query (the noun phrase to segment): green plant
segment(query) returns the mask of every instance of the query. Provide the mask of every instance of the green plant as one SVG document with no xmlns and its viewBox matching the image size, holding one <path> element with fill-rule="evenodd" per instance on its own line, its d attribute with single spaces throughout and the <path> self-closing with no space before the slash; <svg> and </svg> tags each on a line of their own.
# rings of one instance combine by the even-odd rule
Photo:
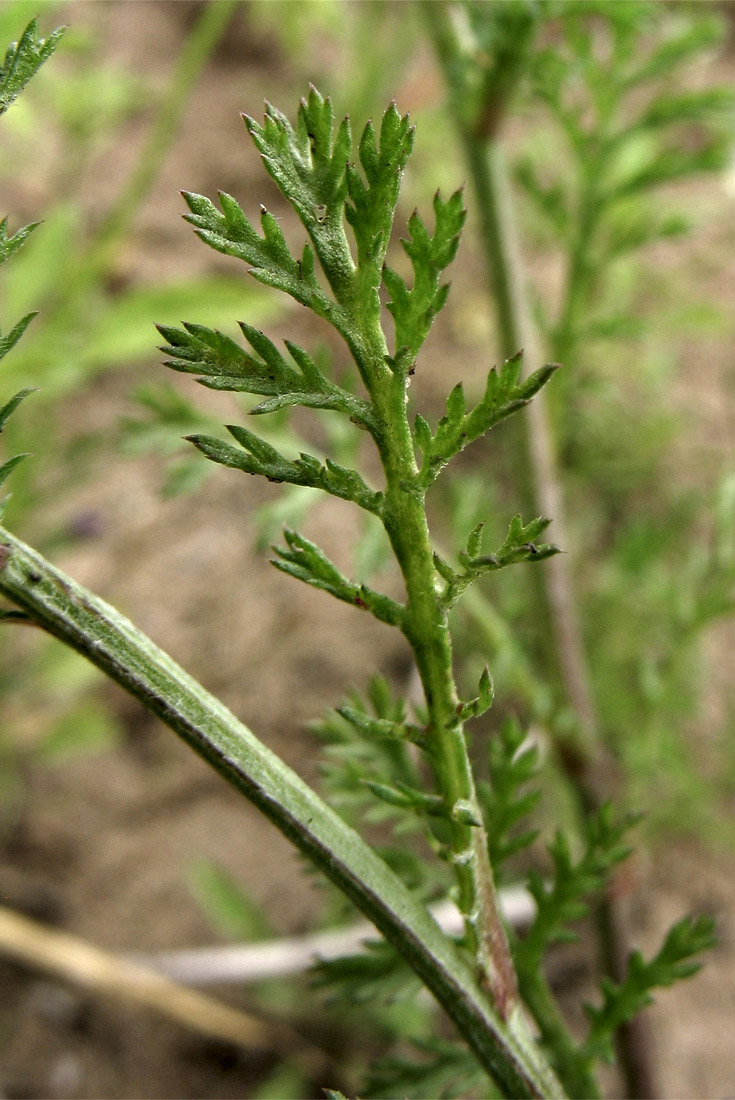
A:
<svg viewBox="0 0 735 1100">
<path fill-rule="evenodd" d="M 683 424 L 667 403 L 675 352 L 655 337 L 656 300 L 666 295 L 666 273 L 657 274 L 652 244 L 680 239 L 693 222 L 675 187 L 725 169 L 729 159 L 735 98 L 727 86 L 699 86 L 692 76 L 723 40 L 723 22 L 714 11 L 638 3 L 558 3 L 509 6 L 467 2 L 426 6 L 425 12 L 446 80 L 450 107 L 481 207 L 480 235 L 496 313 L 499 345 L 507 353 L 522 343 L 536 360 L 543 352 L 565 366 L 548 394 L 549 422 L 534 408 L 533 440 L 516 440 L 516 493 L 553 512 L 558 530 L 563 499 L 576 501 L 568 535 L 571 565 L 554 561 L 534 599 L 556 609 L 536 645 L 537 659 L 557 700 L 570 705 L 583 739 L 604 739 L 627 764 L 628 778 L 638 793 L 671 754 L 672 729 L 681 725 L 682 707 L 694 708 L 698 634 L 682 623 L 681 602 L 671 594 L 685 586 L 687 607 L 701 606 L 700 626 L 708 622 L 706 591 L 695 591 L 684 547 L 702 524 L 712 524 L 702 503 L 665 471 L 668 451 Z M 563 273 L 555 296 L 524 271 L 512 225 L 516 205 L 526 234 Z M 508 133 L 511 118 L 525 121 L 521 144 Z M 518 192 L 515 204 L 504 162 L 508 153 Z M 732 592 L 732 579 L 724 560 L 718 585 Z M 636 646 L 631 648 L 631 614 L 636 615 Z M 529 285 L 533 310 L 524 299 L 523 284 Z M 681 743 L 675 755 L 685 761 L 688 747 Z M 566 627 L 558 606 L 571 608 Z M 588 672 L 585 650 L 596 654 Z M 650 755 L 644 760 L 638 748 L 644 742 Z"/>
<path fill-rule="evenodd" d="M 364 393 L 330 379 L 307 351 L 287 340 L 287 357 L 252 325 L 240 323 L 246 346 L 200 324 L 160 328 L 172 368 L 195 375 L 210 388 L 258 395 L 252 414 L 263 416 L 294 405 L 342 416 L 374 440 L 384 483 L 376 489 L 355 469 L 304 453 L 289 456 L 241 424 L 227 427 L 234 444 L 211 435 L 195 434 L 191 441 L 212 461 L 275 481 L 314 488 L 356 505 L 380 521 L 404 581 L 404 601 L 348 578 L 314 542 L 289 529 L 273 563 L 283 571 L 399 629 L 410 646 L 422 684 L 425 704 L 415 712 L 375 691 L 372 706 L 356 698 L 339 710 L 351 737 L 369 745 L 360 779 L 366 791 L 400 821 L 418 822 L 436 857 L 439 877 L 456 895 L 465 930 L 456 941 L 441 932 L 425 908 L 421 885 L 415 894 L 401 880 L 407 869 L 374 850 L 242 724 L 114 609 L 64 575 L 5 529 L 0 529 L 0 590 L 16 606 L 3 617 L 34 621 L 77 650 L 144 703 L 251 800 L 374 922 L 390 946 L 356 960 L 350 980 L 362 982 L 395 974 L 406 962 L 443 1005 L 480 1067 L 507 1096 L 595 1095 L 595 1059 L 607 1055 L 611 1032 L 644 1003 L 651 989 L 693 972 L 692 957 L 713 940 L 710 920 L 683 921 L 650 965 L 635 957 L 623 982 L 605 984 L 603 1008 L 592 1010 L 589 1036 L 577 1043 L 564 1023 L 539 965 L 547 945 L 564 936 L 626 850 L 620 839 L 627 828 L 604 806 L 589 827 L 587 850 L 577 859 L 561 834 L 552 846 L 552 880 L 532 879 L 539 912 L 526 939 L 509 938 L 500 916 L 495 879 L 498 863 L 533 838 L 511 831 L 532 805 L 523 788 L 533 769 L 518 730 L 509 725 L 492 749 L 489 780 L 478 793 L 464 728 L 492 704 L 492 680 L 483 672 L 476 698 L 461 700 L 454 679 L 448 612 L 474 580 L 513 564 L 538 562 L 558 551 L 540 540 L 548 521 L 512 519 L 502 545 L 488 553 L 481 524 L 472 526 L 454 563 L 434 549 L 427 521 L 425 496 L 453 458 L 503 420 L 524 408 L 555 371 L 546 365 L 521 382 L 518 355 L 489 372 L 483 396 L 469 409 L 460 383 L 449 392 L 445 414 L 434 428 L 424 416 L 409 414 L 408 389 L 422 344 L 449 291 L 441 275 L 454 258 L 465 217 L 461 193 L 435 198 L 433 230 L 414 212 L 403 245 L 414 275 L 409 285 L 386 261 L 402 173 L 413 147 L 414 131 L 392 103 L 378 130 L 368 123 L 357 145 L 357 168 L 347 119 L 335 129 L 330 102 L 312 88 L 294 125 L 269 105 L 262 125 L 249 118 L 246 125 L 268 171 L 297 214 L 309 238 L 297 258 L 291 251 L 274 216 L 262 208 L 260 233 L 232 197 L 220 194 L 220 209 L 204 197 L 186 193 L 189 220 L 206 244 L 246 262 L 257 281 L 286 293 L 332 326 L 348 349 Z M 436 1078 L 442 1067 L 465 1074 L 468 1058 L 462 1050 L 438 1042 L 425 1047 L 431 1074 L 402 1063 L 383 1068 L 398 1085 Z M 391 342 L 382 326 L 381 293 L 386 293 L 395 333 Z M 2 425 L 25 395 L 20 393 L 0 410 Z M 9 459 L 0 471 L 6 478 L 18 459 Z M 529 1012 L 541 1034 L 534 1039 Z"/>
<path fill-rule="evenodd" d="M 565 363 L 558 384 L 548 390 L 548 415 L 536 404 L 516 427 L 511 450 L 515 494 L 554 516 L 556 536 L 574 551 L 569 562 L 557 558 L 537 580 L 524 615 L 546 689 L 528 671 L 522 654 L 511 658 L 517 694 L 548 731 L 579 814 L 579 829 L 589 838 L 589 814 L 618 792 L 616 756 L 627 764 L 622 797 L 636 799 L 658 769 L 702 818 L 711 800 L 692 798 L 691 747 L 680 734 L 684 707 L 691 708 L 697 689 L 696 632 L 683 627 L 679 604 L 661 578 L 669 552 L 675 562 L 672 583 L 682 586 L 682 534 L 692 519 L 663 472 L 664 444 L 674 419 L 663 411 L 666 393 L 662 378 L 648 382 L 646 358 L 634 347 L 629 366 L 619 351 L 624 339 L 651 329 L 650 291 L 645 297 L 647 327 L 632 296 L 643 282 L 634 261 L 652 243 L 685 233 L 688 223 L 662 188 L 726 166 L 734 96 L 728 87 L 690 85 L 689 68 L 710 51 L 723 34 L 716 14 L 644 4 L 544 3 L 511 6 L 468 2 L 422 6 L 448 90 L 449 106 L 479 201 L 479 233 L 497 321 L 498 342 L 506 354 L 522 344 L 533 366 L 546 353 Z M 522 150 L 514 165 L 526 230 L 561 263 L 561 289 L 553 297 L 532 286 L 529 303 L 506 154 L 513 145 L 507 121 L 524 116 Z M 620 1055 L 630 1096 L 655 1091 L 648 1041 L 637 1023 L 619 1033 Z M 630 952 L 625 924 L 612 900 L 600 905 L 597 922 L 601 959 L 617 979 Z M 492 645 L 509 652 L 507 634 L 487 607 L 472 616 Z M 562 511 L 565 497 L 576 502 L 574 519 L 567 528 Z M 641 519 L 649 536 L 650 558 L 642 556 Z M 732 578 L 725 565 L 718 584 L 732 592 Z M 687 606 L 708 601 L 688 588 Z M 630 548 L 627 527 L 639 535 Z M 667 801 L 652 816 L 661 822 Z M 631 632 L 632 604 L 639 628 Z M 617 551 L 628 543 L 626 562 Z"/>
<path fill-rule="evenodd" d="M 33 523 L 60 493 L 71 493 L 88 479 L 93 454 L 102 443 L 98 426 L 69 438 L 54 399 L 81 392 L 99 371 L 128 370 L 152 351 L 147 333 L 155 320 L 185 316 L 195 303 L 209 323 L 222 323 L 242 300 L 242 287 L 231 280 L 209 276 L 148 280 L 134 273 L 121 279 L 120 260 L 135 232 L 139 212 L 164 167 L 193 88 L 238 10 L 238 0 L 203 6 L 160 93 L 138 76 L 99 61 L 99 45 L 79 24 L 65 33 L 64 64 L 47 68 L 5 120 L 3 175 L 10 176 L 10 166 L 25 163 L 29 177 L 35 177 L 46 143 L 59 145 L 47 186 L 54 197 L 41 212 L 44 232 L 32 234 L 0 274 L 0 297 L 9 316 L 33 313 L 36 319 L 2 365 L 6 390 L 40 386 L 32 431 L 19 417 L 7 425 L 8 446 L 17 451 L 33 450 L 39 434 L 57 436 L 54 461 L 31 477 L 29 468 L 18 470 L 8 516 L 15 525 Z M 17 813 L 22 803 L 18 771 L 32 759 L 56 760 L 65 755 L 106 748 L 120 733 L 120 725 L 95 681 L 78 664 L 71 675 L 67 660 L 51 642 L 26 663 L 16 660 L 11 646 L 2 645 L 4 674 L 0 688 L 5 718 L 0 736 L 3 782 L 2 816 Z M 116 163 L 115 141 L 145 105 L 154 108 L 145 141 L 129 172 L 122 172 L 111 203 L 91 218 L 86 181 L 103 151 Z M 94 532 L 96 522 L 75 524 L 74 517 L 41 535 L 46 552 Z M 23 718 L 16 704 L 32 679 L 41 715 L 31 738 L 23 733 Z M 25 0 L 2 5 L 3 40 L 29 16 Z M 269 311 L 256 287 L 251 316 L 262 322 Z M 181 463 L 170 476 L 191 479 L 194 463 Z M 43 131 L 44 141 L 34 142 L 30 135 Z"/>
<path fill-rule="evenodd" d="M 59 28 L 45 40 L 39 36 L 37 19 L 28 24 L 19 40 L 8 46 L 0 72 L 0 115 L 5 113 L 41 66 L 54 52 L 65 28 Z M 37 227 L 38 223 L 27 224 L 8 236 L 7 216 L 0 223 L 0 264 L 4 263 L 17 253 Z M 9 332 L 0 337 L 0 359 L 4 358 L 16 345 L 35 316 L 36 312 L 29 312 L 18 321 Z M 8 419 L 22 401 L 31 391 L 24 388 L 0 409 L 0 431 L 4 428 Z M 15 456 L 0 466 L 0 483 L 4 481 L 24 456 Z"/>
</svg>

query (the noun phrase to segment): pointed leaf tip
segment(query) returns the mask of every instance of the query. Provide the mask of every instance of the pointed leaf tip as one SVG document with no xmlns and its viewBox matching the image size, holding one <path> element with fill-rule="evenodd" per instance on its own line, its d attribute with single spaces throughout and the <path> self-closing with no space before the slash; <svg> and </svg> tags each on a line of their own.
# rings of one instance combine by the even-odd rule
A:
<svg viewBox="0 0 735 1100">
<path fill-rule="evenodd" d="M 7 403 L 0 407 L 0 432 L 2 432 L 7 421 L 23 400 L 32 393 L 37 391 L 39 387 L 27 387 L 17 392 Z"/>
</svg>

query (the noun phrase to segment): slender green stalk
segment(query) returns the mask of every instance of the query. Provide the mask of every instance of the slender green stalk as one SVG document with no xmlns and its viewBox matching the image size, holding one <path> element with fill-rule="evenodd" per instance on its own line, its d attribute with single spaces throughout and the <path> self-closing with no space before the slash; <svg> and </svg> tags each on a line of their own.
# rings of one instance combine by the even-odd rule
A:
<svg viewBox="0 0 735 1100">
<path fill-rule="evenodd" d="M 503 118 L 492 98 L 493 85 L 487 78 L 474 115 L 468 114 L 463 87 L 462 53 L 443 4 L 425 4 L 424 8 L 435 49 L 449 88 L 449 98 L 477 195 L 482 239 L 503 353 L 508 356 L 523 348 L 527 369 L 543 361 L 537 330 L 532 320 L 524 280 L 520 249 L 500 133 Z M 608 795 L 616 770 L 601 742 L 596 708 L 591 689 L 570 568 L 563 555 L 548 560 L 545 571 L 533 574 L 541 583 L 541 606 L 554 646 L 566 695 L 579 721 L 574 745 L 558 745 L 560 759 L 569 774 L 583 816 L 598 809 Z M 533 494 L 538 511 L 554 518 L 556 539 L 566 545 L 563 502 L 550 425 L 543 401 L 533 401 L 525 423 L 517 422 L 517 430 L 523 434 L 528 456 L 522 466 L 520 491 Z M 618 1052 L 630 1096 L 654 1096 L 644 1023 L 640 1015 L 619 1031 Z M 606 971 L 617 980 L 626 969 L 629 937 L 623 917 L 613 899 L 607 896 L 598 906 L 596 924 Z M 562 325 L 554 351 L 567 350 L 578 299 L 587 280 L 585 237 L 580 236 L 572 259 Z M 506 103 L 510 93 L 506 87 L 503 99 Z M 590 227 L 580 226 L 580 235 Z"/>
<path fill-rule="evenodd" d="M 513 354 L 509 349 L 523 347 L 526 366 L 532 369 L 544 360 L 537 331 L 531 317 L 523 276 L 520 248 L 503 149 L 499 137 L 495 136 L 484 147 L 469 133 L 465 143 L 472 148 L 471 167 L 473 181 L 483 200 L 482 237 L 500 327 L 503 355 Z M 549 560 L 538 574 L 545 583 L 548 618 L 566 693 L 577 716 L 587 752 L 593 757 L 597 750 L 598 722 L 581 635 L 572 579 L 568 559 L 560 555 Z M 541 399 L 532 403 L 528 410 L 526 441 L 534 504 L 541 514 L 553 517 L 555 536 L 561 545 L 568 545 L 561 485 L 547 411 Z"/>
<path fill-rule="evenodd" d="M 564 296 L 559 315 L 559 321 L 551 335 L 551 344 L 560 361 L 570 362 L 573 358 L 580 321 L 580 312 L 588 306 L 589 287 L 593 272 L 590 261 L 589 247 L 597 227 L 597 216 L 600 208 L 595 195 L 596 188 L 595 179 L 596 164 L 591 164 L 586 175 L 586 188 L 581 200 L 578 220 L 570 250 L 564 282 Z"/>
<path fill-rule="evenodd" d="M 430 916 L 373 850 L 283 762 L 256 739 L 250 730 L 113 608 L 68 577 L 4 529 L 0 527 L 0 591 L 36 623 L 79 652 L 144 704 L 246 796 L 360 908 L 416 971 L 448 1013 L 486 1071 L 514 1097 L 562 1097 L 566 1095 L 528 1030 L 522 1008 L 516 1005 L 504 1020 L 492 1007 L 464 958 Z"/>
<path fill-rule="evenodd" d="M 574 745 L 558 744 L 559 757 L 570 777 L 582 817 L 599 809 L 614 785 L 618 769 L 601 743 L 597 710 L 591 689 L 570 568 L 563 555 L 546 562 L 546 606 L 550 609 L 549 620 L 565 692 L 578 720 Z M 510 314 L 504 321 L 506 339 L 515 337 L 532 366 L 543 361 L 520 275 L 520 253 L 510 201 L 509 181 L 499 138 L 490 141 L 484 157 L 473 159 L 473 177 L 490 202 L 483 221 L 493 226 L 492 236 L 485 239 L 492 284 L 506 299 Z M 554 517 L 555 535 L 562 545 L 567 544 L 561 488 L 547 411 L 540 400 L 529 406 L 526 435 L 538 511 Z M 655 1097 L 646 1021 L 639 1016 L 621 1027 L 617 1042 L 619 1063 L 626 1078 L 629 1097 Z M 598 938 L 605 971 L 619 982 L 627 970 L 630 936 L 620 905 L 609 895 L 600 900 L 595 910 Z M 574 266 L 580 281 L 584 279 L 583 265 Z M 570 307 L 576 296 L 570 291 Z"/>
<path fill-rule="evenodd" d="M 402 629 L 413 650 L 426 701 L 429 717 L 426 745 L 439 790 L 450 810 L 450 859 L 455 869 L 459 892 L 458 903 L 465 917 L 467 946 L 477 961 L 480 973 L 498 1011 L 505 1020 L 518 1005 L 517 984 L 502 920 L 463 728 L 458 718 L 460 703 L 453 674 L 452 651 L 447 609 L 442 608 L 435 591 L 434 553 L 426 516 L 424 495 L 414 489 L 419 474 L 407 411 L 405 375 L 384 368 L 388 349 L 378 317 L 364 325 L 363 347 L 373 349 L 372 363 L 364 363 L 361 372 L 379 420 L 374 435 L 386 477 L 381 518 L 405 581 L 407 599 Z"/>
<path fill-rule="evenodd" d="M 451 640 L 447 612 L 436 598 L 433 549 L 427 524 L 424 499 L 410 490 L 418 474 L 411 431 L 406 411 L 405 382 L 397 386 L 392 375 L 385 386 L 376 386 L 371 395 L 385 425 L 383 436 L 390 442 L 379 447 L 386 479 L 383 521 L 405 581 L 407 596 L 404 631 L 415 655 L 429 714 L 426 748 L 431 760 L 439 789 L 451 811 L 451 858 L 458 882 L 460 908 L 466 919 L 468 947 L 474 954 L 498 1010 L 505 1019 L 518 1004 L 518 992 L 507 939 L 501 919 L 482 816 L 475 789 L 462 723 L 458 718 L 460 703 L 453 675 Z"/>
<path fill-rule="evenodd" d="M 571 1096 L 594 1100 L 600 1096 L 599 1087 L 589 1066 L 581 1063 L 577 1046 L 572 1038 L 556 1001 L 540 968 L 523 974 L 523 994 L 526 1002 L 540 1028 L 542 1038 L 548 1049 L 553 1050 L 556 1066 Z"/>
</svg>

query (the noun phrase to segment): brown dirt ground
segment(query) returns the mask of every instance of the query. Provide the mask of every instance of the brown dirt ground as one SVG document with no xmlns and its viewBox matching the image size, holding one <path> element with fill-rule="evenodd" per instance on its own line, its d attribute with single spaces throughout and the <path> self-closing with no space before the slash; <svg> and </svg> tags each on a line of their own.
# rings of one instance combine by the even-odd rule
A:
<svg viewBox="0 0 735 1100">
<path fill-rule="evenodd" d="M 252 510 L 269 498 L 269 487 L 227 471 L 190 497 L 161 501 L 158 460 L 114 458 L 103 484 L 84 484 L 74 499 L 55 504 L 43 521 L 51 527 L 94 513 L 103 533 L 63 552 L 61 566 L 120 607 L 241 716 L 262 738 L 308 779 L 315 779 L 315 746 L 304 725 L 375 667 L 397 679 L 406 673 L 406 655 L 399 641 L 378 625 L 277 575 L 253 548 Z M 23 794 L 0 838 L 0 880 L 4 900 L 112 951 L 150 951 L 206 944 L 214 935 L 186 885 L 186 869 L 193 856 L 210 856 L 232 872 L 262 904 L 277 931 L 292 934 L 308 929 L 320 907 L 319 894 L 285 841 L 170 734 L 111 686 L 103 694 L 124 728 L 121 743 L 102 755 L 82 755 L 53 766 L 29 762 L 22 769 Z M 140 1011 L 66 990 L 34 972 L 0 961 L 0 1096 L 97 1097 L 252 1096 L 270 1062 L 263 1052 L 235 1054 Z M 264 187 L 255 156 L 249 157 L 238 112 L 259 113 L 262 98 L 288 105 L 311 73 L 283 58 L 271 36 L 242 22 L 235 28 L 193 95 L 182 129 L 121 261 L 123 278 L 212 269 L 217 263 L 180 224 L 179 186 L 211 194 L 220 186 L 255 206 Z M 638 946 L 650 952 L 670 922 L 691 908 L 716 912 L 721 942 L 700 977 L 663 996 L 649 1014 L 662 1095 L 674 1097 L 732 1096 L 735 1073 L 735 857 L 732 850 L 709 851 L 692 842 L 667 847 L 641 859 L 630 905 Z M 62 4 L 61 19 L 93 28 L 106 58 L 161 80 L 195 14 L 198 4 L 106 2 Z M 724 465 L 734 459 L 731 355 L 709 348 L 710 397 L 697 433 Z M 130 376 L 114 374 L 95 379 L 59 420 L 65 434 L 86 423 L 114 422 L 131 386 Z M 92 215 L 104 208 L 134 155 L 142 118 L 86 180 Z M 343 554 L 351 539 L 339 502 L 322 504 L 312 522 L 328 545 Z M 724 630 L 710 642 L 719 655 L 714 672 L 722 699 L 732 686 L 731 631 Z M 714 242 L 734 232 L 732 198 L 722 197 Z M 401 106 L 434 94 L 430 72 L 423 87 L 407 79 Z M 27 212 L 3 200 L 18 217 L 35 215 L 46 184 L 41 174 Z M 697 359 L 680 384 L 683 403 L 699 380 Z M 442 342 L 455 334 L 446 326 L 434 343 L 434 367 L 440 366 Z M 154 355 L 134 370 L 136 381 L 156 371 Z M 732 303 L 732 285 L 720 284 L 716 294 Z M 295 315 L 288 317 L 290 333 L 304 321 Z M 469 287 L 472 274 L 456 274 Z"/>
</svg>

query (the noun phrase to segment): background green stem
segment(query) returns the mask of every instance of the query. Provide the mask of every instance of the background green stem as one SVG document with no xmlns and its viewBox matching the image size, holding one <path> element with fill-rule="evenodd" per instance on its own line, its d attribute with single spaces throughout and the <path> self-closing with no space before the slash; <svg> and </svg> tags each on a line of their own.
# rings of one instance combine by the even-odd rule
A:
<svg viewBox="0 0 735 1100">
<path fill-rule="evenodd" d="M 544 579 L 554 649 L 558 662 L 565 694 L 578 720 L 575 741 L 569 748 L 559 742 L 559 758 L 572 783 L 583 822 L 616 792 L 618 767 L 602 741 L 597 710 L 591 688 L 569 558 L 560 554 L 542 564 L 537 574 Z M 486 240 L 486 257 L 493 287 L 504 287 L 513 320 L 505 323 L 508 335 L 516 332 L 519 343 L 502 348 L 506 357 L 523 346 L 526 369 L 534 369 L 545 361 L 531 316 L 522 276 L 521 256 L 512 207 L 508 176 L 500 140 L 496 136 L 489 141 L 484 161 L 477 159 L 475 168 L 488 178 L 482 189 L 495 200 L 492 220 L 503 243 L 497 250 Z M 527 408 L 528 467 L 533 481 L 535 511 L 553 518 L 555 539 L 563 546 L 572 545 L 566 533 L 565 513 L 561 483 L 544 394 Z M 626 1081 L 627 1096 L 639 1100 L 656 1096 L 650 1053 L 651 1045 L 647 1020 L 640 1014 L 619 1029 L 616 1038 L 619 1065 Z M 619 983 L 627 973 L 630 939 L 627 917 L 620 902 L 608 893 L 596 906 L 595 916 L 602 963 L 607 974 Z M 583 279 L 584 262 L 577 260 L 578 279 Z"/>
<path fill-rule="evenodd" d="M 545 361 L 537 330 L 530 313 L 519 240 L 500 134 L 504 114 L 493 99 L 494 83 L 485 75 L 481 96 L 468 112 L 467 66 L 477 63 L 463 55 L 444 3 L 423 5 L 432 41 L 449 90 L 449 104 L 462 142 L 478 201 L 482 243 L 503 354 L 506 358 L 523 349 L 525 371 L 534 370 Z M 578 722 L 573 743 L 556 742 L 561 763 L 571 782 L 582 822 L 611 796 L 617 774 L 615 763 L 601 741 L 597 712 L 590 683 L 570 565 L 566 555 L 556 555 L 534 570 L 537 597 L 536 613 L 544 621 L 565 694 Z M 520 455 L 517 490 L 535 512 L 553 519 L 555 542 L 568 547 L 561 483 L 544 395 L 540 395 L 526 410 L 528 416 L 514 420 L 519 445 L 513 450 Z M 647 1024 L 640 1014 L 617 1032 L 618 1057 L 629 1097 L 655 1097 Z M 596 921 L 603 965 L 613 980 L 620 981 L 627 969 L 629 935 L 620 903 L 609 895 L 597 906 Z M 568 289 L 565 312 L 571 320 L 586 273 L 583 239 L 579 239 L 570 271 L 574 278 Z M 502 103 L 506 108 L 513 90 L 504 81 Z M 519 60 L 527 49 L 531 38 L 526 37 L 519 48 Z M 521 60 L 513 72 L 516 80 L 524 74 Z"/>
</svg>

